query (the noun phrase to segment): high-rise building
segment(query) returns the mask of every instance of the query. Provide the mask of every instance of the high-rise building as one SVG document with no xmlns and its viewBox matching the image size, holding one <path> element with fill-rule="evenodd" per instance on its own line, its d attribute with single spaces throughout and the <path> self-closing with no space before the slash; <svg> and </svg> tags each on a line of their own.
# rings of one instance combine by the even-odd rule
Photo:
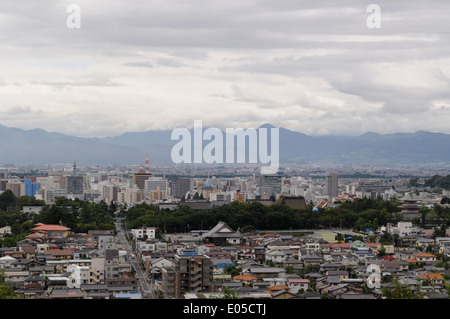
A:
<svg viewBox="0 0 450 319">
<path fill-rule="evenodd" d="M 8 180 L 0 180 L 0 191 L 2 191 L 6 190 L 6 185 L 8 182 Z"/>
<path fill-rule="evenodd" d="M 268 174 L 266 175 L 261 175 L 259 179 L 259 188 L 265 190 L 263 191 L 271 194 L 274 193 L 281 193 L 282 181 L 282 176 L 277 174 Z"/>
<path fill-rule="evenodd" d="M 328 173 L 326 176 L 326 188 L 327 194 L 330 198 L 339 196 L 338 195 L 338 174 L 334 173 Z"/>
<path fill-rule="evenodd" d="M 130 175 L 130 186 L 132 186 L 136 185 L 139 189 L 144 190 L 145 188 L 145 181 L 149 179 L 152 175 L 151 173 L 147 172 L 141 167 L 141 169 L 133 174 Z"/>
<path fill-rule="evenodd" d="M 25 191 L 25 195 L 35 197 L 37 190 L 39 190 L 40 186 L 40 184 L 38 183 L 34 183 L 31 178 L 25 178 L 24 181 Z"/>
<path fill-rule="evenodd" d="M 76 176 L 70 175 L 72 176 L 67 176 L 65 177 L 66 191 L 67 194 L 83 194 L 84 186 L 84 180 L 82 176 Z"/>
<path fill-rule="evenodd" d="M 77 173 L 76 163 L 74 163 L 73 167 L 73 171 L 72 175 L 65 176 L 66 195 L 67 194 L 74 194 L 80 195 L 78 194 L 83 194 L 84 188 L 84 178 Z"/>
<path fill-rule="evenodd" d="M 114 201 L 114 202 L 118 201 L 118 195 L 120 190 L 118 186 L 114 185 L 103 185 L 102 190 L 102 197 L 108 202 Z"/>
<path fill-rule="evenodd" d="M 11 190 L 16 197 L 21 197 L 24 193 L 24 187 L 23 183 L 10 181 L 12 182 L 10 182 L 6 183 L 5 188 Z"/>
<path fill-rule="evenodd" d="M 150 177 L 150 178 L 144 181 L 144 188 L 146 192 L 157 190 L 159 186 L 159 188 L 160 190 L 165 191 L 169 189 L 168 182 L 167 180 L 160 177 Z"/>
<path fill-rule="evenodd" d="M 170 186 L 172 194 L 173 197 L 182 199 L 186 194 L 188 192 L 191 190 L 191 182 L 190 178 L 178 178 L 178 179 L 170 181 Z"/>
</svg>

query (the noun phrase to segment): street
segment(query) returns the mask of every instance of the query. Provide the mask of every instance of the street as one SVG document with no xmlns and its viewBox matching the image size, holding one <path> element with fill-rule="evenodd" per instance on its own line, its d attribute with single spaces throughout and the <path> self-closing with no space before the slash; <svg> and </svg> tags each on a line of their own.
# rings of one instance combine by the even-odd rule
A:
<svg viewBox="0 0 450 319">
<path fill-rule="evenodd" d="M 137 279 L 138 289 L 141 293 L 144 299 L 154 299 L 154 296 L 147 279 L 148 277 L 140 264 L 136 258 L 132 248 L 125 235 L 125 231 L 119 224 L 117 227 L 117 242 L 122 243 L 123 247 L 127 254 L 128 261 L 135 270 L 135 276 Z"/>
</svg>

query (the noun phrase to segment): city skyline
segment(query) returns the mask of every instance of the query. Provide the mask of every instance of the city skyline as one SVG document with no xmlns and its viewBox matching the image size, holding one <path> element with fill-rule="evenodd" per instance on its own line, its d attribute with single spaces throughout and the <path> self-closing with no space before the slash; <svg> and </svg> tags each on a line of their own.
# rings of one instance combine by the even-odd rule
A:
<svg viewBox="0 0 450 319">
<path fill-rule="evenodd" d="M 49 1 L 33 3 L 2 2 L 2 73 L 0 87 L 3 102 L 0 111 L 1 125 L 26 129 L 40 128 L 47 131 L 83 137 L 103 137 L 152 130 L 170 130 L 180 127 L 190 128 L 195 119 L 202 119 L 206 127 L 257 127 L 266 123 L 311 135 L 359 135 L 369 131 L 384 133 L 425 131 L 450 133 L 447 123 L 450 114 L 448 36 L 445 32 L 448 21 L 449 4 L 438 1 L 419 1 L 375 2 L 380 8 L 380 28 L 369 28 L 367 24 L 369 2 L 354 1 L 309 3 L 305 1 L 258 1 L 250 3 L 205 1 L 187 2 L 176 1 L 135 3 L 127 1 L 112 3 L 103 1 Z M 80 28 L 68 28 L 67 21 L 72 13 L 68 7 L 74 4 L 80 8 Z"/>
</svg>

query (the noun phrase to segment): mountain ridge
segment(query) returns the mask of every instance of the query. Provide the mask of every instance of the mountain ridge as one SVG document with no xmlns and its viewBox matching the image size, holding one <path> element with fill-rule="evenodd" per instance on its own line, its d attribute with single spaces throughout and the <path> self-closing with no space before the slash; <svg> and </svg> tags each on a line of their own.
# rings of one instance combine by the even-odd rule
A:
<svg viewBox="0 0 450 319">
<path fill-rule="evenodd" d="M 28 130 L 0 125 L 0 163 L 37 164 L 70 163 L 74 161 L 81 164 L 92 165 L 124 165 L 141 164 L 148 152 L 152 164 L 172 164 L 170 153 L 172 148 L 178 141 L 171 140 L 171 130 L 151 130 L 140 132 L 127 132 L 114 136 L 99 138 L 80 137 L 54 132 L 49 132 L 39 128 Z M 373 132 L 367 132 L 358 136 L 332 135 L 314 136 L 280 127 L 279 133 L 280 163 L 296 163 L 300 164 L 309 163 L 363 165 L 388 165 L 450 162 L 450 134 L 442 133 L 437 133 L 421 130 L 411 133 L 390 133 L 384 134 Z M 266 123 L 257 128 L 274 128 L 272 124 Z M 203 140 L 203 146 L 210 142 Z"/>
</svg>

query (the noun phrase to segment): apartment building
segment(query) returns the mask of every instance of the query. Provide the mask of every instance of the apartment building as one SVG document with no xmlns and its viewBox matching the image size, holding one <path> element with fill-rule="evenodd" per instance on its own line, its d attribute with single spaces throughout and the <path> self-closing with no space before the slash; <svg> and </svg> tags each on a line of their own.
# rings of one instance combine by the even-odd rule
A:
<svg viewBox="0 0 450 319">
<path fill-rule="evenodd" d="M 214 290 L 213 281 L 213 264 L 210 258 L 204 255 L 176 255 L 174 261 L 174 267 L 162 269 L 162 284 L 164 297 L 172 298 L 181 298 L 185 293 L 192 292 L 211 292 Z"/>
</svg>

